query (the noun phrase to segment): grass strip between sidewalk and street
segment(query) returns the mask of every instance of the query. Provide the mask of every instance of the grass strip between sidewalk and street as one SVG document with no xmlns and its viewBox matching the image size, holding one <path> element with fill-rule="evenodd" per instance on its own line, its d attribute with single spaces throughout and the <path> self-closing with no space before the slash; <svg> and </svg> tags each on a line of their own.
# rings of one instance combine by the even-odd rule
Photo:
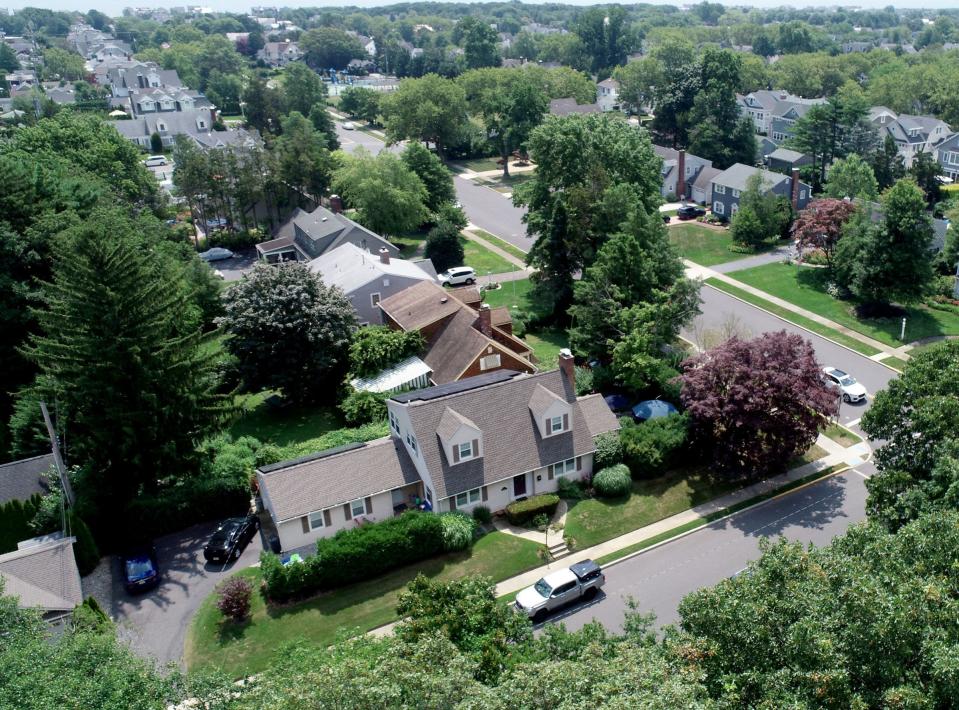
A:
<svg viewBox="0 0 959 710">
<path fill-rule="evenodd" d="M 717 278 L 713 277 L 705 280 L 705 284 L 754 305 L 790 322 L 834 341 L 865 356 L 870 357 L 879 353 L 880 351 L 854 338 L 769 301 Z"/>
<path fill-rule="evenodd" d="M 484 230 L 477 228 L 470 228 L 467 230 L 505 251 L 511 255 L 525 263 L 526 253 L 514 245 Z"/>
<path fill-rule="evenodd" d="M 878 361 L 882 364 L 901 372 L 908 362 L 898 357 L 888 357 Z"/>
<path fill-rule="evenodd" d="M 864 440 L 852 431 L 840 425 L 833 423 L 828 426 L 821 434 L 847 448 L 856 444 L 860 443 Z"/>
<path fill-rule="evenodd" d="M 705 525 L 781 495 L 839 472 L 848 468 L 845 464 L 838 464 L 827 468 L 791 482 L 774 490 L 737 503 L 721 510 L 688 522 L 642 541 L 601 557 L 595 561 L 600 565 L 604 565 L 668 540 Z"/>
</svg>

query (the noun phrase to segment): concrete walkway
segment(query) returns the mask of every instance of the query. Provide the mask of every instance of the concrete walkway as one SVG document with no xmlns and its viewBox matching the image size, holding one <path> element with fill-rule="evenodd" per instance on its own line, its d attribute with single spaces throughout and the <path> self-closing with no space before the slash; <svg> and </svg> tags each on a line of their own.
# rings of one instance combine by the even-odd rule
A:
<svg viewBox="0 0 959 710">
<path fill-rule="evenodd" d="M 728 273 L 739 271 L 772 263 L 777 263 L 787 259 L 794 258 L 795 254 L 795 250 L 792 244 L 778 246 L 770 251 L 764 253 L 738 260 L 712 266 L 713 270 L 720 273 Z"/>
<path fill-rule="evenodd" d="M 523 261 L 496 245 L 476 234 L 474 230 L 480 229 L 474 225 L 470 224 L 460 233 L 465 237 L 496 254 L 518 269 L 511 272 L 488 274 L 477 274 L 477 284 L 482 286 L 485 280 L 499 283 L 526 279 L 533 272 L 532 268 L 527 266 Z"/>
<path fill-rule="evenodd" d="M 904 360 L 910 359 L 907 353 L 912 346 L 907 344 L 894 348 L 811 311 L 795 305 L 790 302 L 735 279 L 713 268 L 702 266 L 688 260 L 684 260 L 687 277 L 705 280 L 709 278 L 714 278 L 767 301 L 786 310 L 790 311 L 838 332 L 871 347 L 880 352 L 870 358 L 879 362 L 888 357 L 894 357 Z"/>
</svg>

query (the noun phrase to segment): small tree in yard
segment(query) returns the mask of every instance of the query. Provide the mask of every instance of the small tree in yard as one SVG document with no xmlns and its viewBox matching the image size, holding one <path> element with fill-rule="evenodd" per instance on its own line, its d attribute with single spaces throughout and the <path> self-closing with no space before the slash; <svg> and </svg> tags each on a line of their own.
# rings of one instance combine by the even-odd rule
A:
<svg viewBox="0 0 959 710">
<path fill-rule="evenodd" d="M 823 381 L 812 345 L 798 335 L 781 332 L 765 334 L 748 342 L 733 338 L 721 345 L 683 363 L 681 399 L 690 416 L 694 435 L 711 450 L 712 459 L 727 472 L 754 476 L 778 472 L 795 456 L 808 449 L 815 441 L 820 428 L 837 410 L 837 396 Z"/>
<path fill-rule="evenodd" d="M 217 321 L 228 335 L 225 348 L 236 357 L 245 387 L 253 392 L 265 388 L 280 388 L 285 396 L 295 401 L 307 401 L 327 396 L 337 388 L 348 368 L 348 352 L 355 328 L 355 311 L 340 289 L 326 286 L 303 264 L 291 262 L 278 265 L 258 264 L 252 272 L 228 291 L 225 298 L 225 315 Z"/>
<path fill-rule="evenodd" d="M 730 231 L 733 239 L 737 243 L 755 248 L 761 247 L 771 239 L 779 238 L 788 224 L 784 224 L 790 215 L 789 211 L 781 209 L 779 199 L 773 192 L 765 189 L 762 174 L 756 174 L 747 179 L 746 189 L 741 192 L 738 211 L 732 218 Z"/>
<path fill-rule="evenodd" d="M 253 588 L 250 582 L 245 577 L 232 577 L 218 586 L 217 608 L 226 617 L 235 623 L 243 622 L 248 616 L 250 611 Z"/>
<path fill-rule="evenodd" d="M 464 264 L 465 254 L 460 235 L 460 231 L 456 226 L 442 220 L 428 234 L 425 250 L 425 256 L 431 260 L 438 273 L 452 267 Z"/>
<path fill-rule="evenodd" d="M 792 227 L 792 233 L 797 242 L 800 254 L 806 250 L 817 249 L 822 251 L 826 259 L 827 265 L 831 267 L 835 250 L 845 225 L 856 210 L 855 204 L 845 200 L 832 198 L 824 198 L 812 201 L 806 209 L 800 212 Z"/>
<path fill-rule="evenodd" d="M 155 132 L 150 135 L 151 151 L 155 154 L 162 153 L 163 149 L 163 145 L 161 136 Z"/>
<path fill-rule="evenodd" d="M 385 326 L 369 326 L 357 332 L 350 347 L 351 373 L 358 377 L 368 377 L 373 376 L 384 370 L 417 353 L 424 345 L 423 336 L 417 331 L 406 332 L 392 329 Z"/>
</svg>

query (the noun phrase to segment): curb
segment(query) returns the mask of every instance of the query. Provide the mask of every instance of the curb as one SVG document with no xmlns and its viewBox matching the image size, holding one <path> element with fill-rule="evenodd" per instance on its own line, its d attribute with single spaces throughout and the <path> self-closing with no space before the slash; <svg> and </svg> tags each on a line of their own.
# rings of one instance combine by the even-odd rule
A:
<svg viewBox="0 0 959 710">
<path fill-rule="evenodd" d="M 774 494 L 770 497 L 707 521 L 703 518 L 703 524 L 691 529 L 682 532 L 637 551 L 603 564 L 603 568 L 607 568 L 629 560 L 661 546 L 675 541 L 705 528 L 712 524 L 729 518 L 733 516 L 756 508 L 833 477 L 851 470 L 853 467 L 846 465 L 839 469 L 790 489 Z"/>
<path fill-rule="evenodd" d="M 868 356 L 848 346 L 838 342 L 828 336 L 819 333 L 777 314 L 770 311 L 763 307 L 746 300 L 736 295 L 708 283 L 702 279 L 702 285 L 722 293 L 741 302 L 756 308 L 769 315 L 792 325 L 827 341 L 833 344 L 879 364 L 894 372 L 901 374 L 901 371 L 891 366 L 884 363 L 880 360 L 872 360 L 872 356 Z M 887 354 L 887 358 L 895 356 Z"/>
</svg>

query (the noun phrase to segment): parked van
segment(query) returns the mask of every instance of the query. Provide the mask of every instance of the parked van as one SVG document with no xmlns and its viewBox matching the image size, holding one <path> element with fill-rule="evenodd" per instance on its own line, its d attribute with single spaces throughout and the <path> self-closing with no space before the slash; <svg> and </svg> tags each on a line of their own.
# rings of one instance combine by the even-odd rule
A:
<svg viewBox="0 0 959 710">
<path fill-rule="evenodd" d="M 144 162 L 145 167 L 154 167 L 165 166 L 167 163 L 166 157 L 162 155 L 155 155 L 153 156 L 149 156 Z"/>
</svg>

